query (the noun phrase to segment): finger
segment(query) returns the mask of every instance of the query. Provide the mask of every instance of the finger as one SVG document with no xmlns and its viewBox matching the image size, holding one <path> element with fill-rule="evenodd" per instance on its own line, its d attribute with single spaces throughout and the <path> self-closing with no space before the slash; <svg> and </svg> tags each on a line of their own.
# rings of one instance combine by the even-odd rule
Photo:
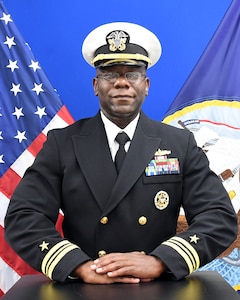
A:
<svg viewBox="0 0 240 300">
<path fill-rule="evenodd" d="M 134 274 L 134 268 L 129 266 L 124 266 L 126 267 L 119 268 L 115 270 L 107 272 L 107 276 L 112 277 L 110 278 L 115 277 L 126 277 L 130 276 L 131 277 L 135 277 Z"/>
<path fill-rule="evenodd" d="M 95 271 L 97 269 L 97 265 L 95 264 L 93 264 L 90 266 L 91 270 Z"/>
<path fill-rule="evenodd" d="M 116 283 L 127 283 L 136 284 L 140 282 L 140 279 L 139 278 L 129 277 L 115 277 L 117 278 L 112 278 L 112 280 Z"/>
<path fill-rule="evenodd" d="M 121 260 L 121 257 L 126 257 L 124 256 L 120 253 L 109 253 L 111 254 L 107 254 L 101 257 L 96 259 L 95 261 L 94 259 L 94 264 L 98 267 L 103 267 L 101 266 L 108 265 L 110 263 L 114 262 L 115 261 Z"/>
<path fill-rule="evenodd" d="M 101 274 L 107 273 L 109 272 L 118 271 L 124 268 L 129 268 L 129 266 L 127 266 L 119 262 L 115 262 L 104 266 L 105 267 L 96 267 L 94 265 L 92 270 L 95 270 L 96 273 Z M 122 272 L 118 274 L 117 275 L 117 276 L 128 275 L 130 274 L 126 274 Z"/>
<path fill-rule="evenodd" d="M 123 268 L 127 268 L 131 266 L 133 264 L 129 261 L 114 261 L 110 260 L 104 263 L 105 264 L 101 263 L 97 264 L 93 264 L 90 266 L 91 270 L 95 271 L 97 273 L 103 274 L 109 272 L 118 270 Z"/>
</svg>

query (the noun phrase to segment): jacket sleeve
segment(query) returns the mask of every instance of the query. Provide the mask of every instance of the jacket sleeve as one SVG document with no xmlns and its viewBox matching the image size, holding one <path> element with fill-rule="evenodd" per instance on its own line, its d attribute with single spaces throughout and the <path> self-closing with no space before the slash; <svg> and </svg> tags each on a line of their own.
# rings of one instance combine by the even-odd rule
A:
<svg viewBox="0 0 240 300">
<path fill-rule="evenodd" d="M 237 234 L 237 217 L 226 191 L 217 175 L 209 169 L 209 162 L 204 152 L 196 144 L 192 134 L 190 134 L 186 153 L 184 163 L 180 166 L 183 178 L 182 203 L 189 226 L 187 230 L 166 240 L 151 253 L 164 261 L 170 271 L 169 273 L 176 279 L 183 278 L 215 258 L 231 245 Z"/>
<path fill-rule="evenodd" d="M 77 265 L 91 259 L 78 246 L 63 238 L 56 229 L 55 226 L 61 206 L 61 186 L 62 170 L 56 141 L 53 132 L 49 132 L 47 140 L 32 166 L 26 172 L 23 178 L 16 189 L 11 199 L 5 219 L 5 236 L 7 241 L 20 256 L 31 266 L 54 280 L 64 281 Z"/>
</svg>

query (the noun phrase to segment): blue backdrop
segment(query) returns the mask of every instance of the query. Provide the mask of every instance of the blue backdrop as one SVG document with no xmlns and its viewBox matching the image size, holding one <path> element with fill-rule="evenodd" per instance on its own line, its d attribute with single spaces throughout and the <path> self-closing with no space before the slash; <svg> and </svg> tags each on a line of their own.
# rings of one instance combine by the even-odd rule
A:
<svg viewBox="0 0 240 300">
<path fill-rule="evenodd" d="M 144 104 L 144 111 L 151 117 L 158 120 L 162 119 L 170 104 L 174 99 L 207 45 L 230 4 L 232 0 L 153 0 L 143 1 L 129 0 L 115 1 L 105 0 L 97 1 L 71 0 L 67 1 L 59 0 L 4 0 L 4 4 L 21 33 L 32 49 L 35 56 L 46 73 L 49 79 L 58 92 L 62 100 L 66 105 L 75 120 L 95 114 L 99 108 L 97 99 L 94 95 L 92 88 L 92 78 L 96 72 L 83 60 L 81 52 L 81 46 L 85 37 L 92 29 L 101 24 L 116 21 L 126 21 L 138 23 L 152 30 L 159 38 L 162 44 L 163 50 L 162 56 L 158 64 L 148 71 L 151 82 L 150 93 Z"/>
</svg>

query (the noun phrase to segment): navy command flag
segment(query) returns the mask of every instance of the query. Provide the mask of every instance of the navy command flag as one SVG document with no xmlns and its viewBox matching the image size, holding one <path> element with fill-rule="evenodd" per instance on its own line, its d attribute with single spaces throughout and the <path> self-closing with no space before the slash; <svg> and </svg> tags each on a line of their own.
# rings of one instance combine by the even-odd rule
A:
<svg viewBox="0 0 240 300">
<path fill-rule="evenodd" d="M 29 46 L 24 40 L 15 25 L 11 16 L 0 1 L 0 297 L 7 292 L 16 281 L 24 274 L 32 274 L 36 272 L 19 257 L 16 254 L 4 240 L 4 219 L 10 198 L 16 186 L 22 177 L 27 167 L 31 165 L 35 157 L 46 139 L 47 132 L 51 129 L 59 127 L 64 127 L 72 123 L 73 119 L 59 97 L 56 91 L 50 83 L 40 65 L 33 55 Z"/>
<path fill-rule="evenodd" d="M 192 131 L 195 137 L 197 143 L 205 152 L 209 159 L 210 167 L 220 178 L 229 195 L 234 207 L 240 218 L 240 108 L 240 0 L 234 0 L 231 4 L 216 31 L 187 80 L 170 106 L 164 118 L 163 122 L 183 129 Z M 202 269 L 209 270 L 217 270 L 236 290 L 240 290 L 240 231 L 238 238 L 228 254 L 216 259 Z"/>
</svg>

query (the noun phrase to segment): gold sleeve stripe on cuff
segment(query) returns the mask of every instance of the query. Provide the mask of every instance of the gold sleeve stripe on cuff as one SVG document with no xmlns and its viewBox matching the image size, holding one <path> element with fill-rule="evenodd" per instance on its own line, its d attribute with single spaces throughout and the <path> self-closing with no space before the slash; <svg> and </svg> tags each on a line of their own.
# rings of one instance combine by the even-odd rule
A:
<svg viewBox="0 0 240 300">
<path fill-rule="evenodd" d="M 187 241 L 183 239 L 178 237 L 176 237 L 169 239 L 169 240 L 162 243 L 164 245 L 171 247 L 181 255 L 185 261 L 189 269 L 189 274 L 190 274 L 194 271 L 199 268 L 200 264 L 200 260 L 197 252 Z"/>
<path fill-rule="evenodd" d="M 188 264 L 189 270 L 195 270 L 199 268 L 200 264 L 200 260 L 197 252 L 187 241 L 182 238 L 178 237 L 174 237 L 167 241 L 167 242 L 171 243 L 168 245 L 170 246 L 176 250 L 177 252 L 181 252 L 182 257 L 184 258 L 187 264 Z M 187 263 L 190 259 L 191 263 L 189 264 Z"/>
<path fill-rule="evenodd" d="M 44 258 L 42 262 L 42 272 L 50 278 L 52 279 L 52 274 L 55 268 L 60 261 L 66 254 L 75 249 L 79 248 L 79 247 L 73 244 L 68 241 L 65 240 L 60 242 L 50 249 L 50 250 Z"/>
<path fill-rule="evenodd" d="M 189 274 L 191 274 L 194 270 L 190 259 L 184 251 L 176 245 L 171 243 L 172 242 L 167 241 L 165 242 L 164 242 L 161 244 L 169 246 L 178 252 L 184 259 L 189 269 Z"/>
<path fill-rule="evenodd" d="M 52 274 L 56 266 L 65 255 L 69 252 L 73 250 L 78 248 L 76 245 L 69 243 L 68 244 L 62 247 L 55 252 L 47 262 L 46 260 L 45 266 L 45 270 L 44 274 L 48 276 L 48 277 L 52 279 Z M 43 263 L 44 265 L 44 262 Z"/>
<path fill-rule="evenodd" d="M 182 244 L 185 249 L 189 251 L 189 256 L 193 258 L 195 267 L 194 270 L 198 269 L 200 265 L 200 259 L 198 254 L 194 247 L 188 242 L 184 239 L 179 237 L 173 237 L 173 238 L 169 240 L 171 240 L 176 243 L 181 244 Z"/>
<path fill-rule="evenodd" d="M 68 242 L 70 241 L 64 240 L 58 243 L 50 249 L 44 258 L 42 262 L 42 268 L 41 268 L 43 273 L 46 275 L 47 275 L 46 269 L 47 267 L 47 265 L 49 261 L 56 252 L 57 251 L 66 245 L 70 243 Z"/>
<path fill-rule="evenodd" d="M 52 280 L 52 274 L 56 266 L 65 255 L 71 251 L 78 248 L 76 245 L 72 245 L 70 246 L 69 244 L 68 248 L 63 250 L 52 263 L 50 267 L 49 265 L 48 275 Z"/>
</svg>

